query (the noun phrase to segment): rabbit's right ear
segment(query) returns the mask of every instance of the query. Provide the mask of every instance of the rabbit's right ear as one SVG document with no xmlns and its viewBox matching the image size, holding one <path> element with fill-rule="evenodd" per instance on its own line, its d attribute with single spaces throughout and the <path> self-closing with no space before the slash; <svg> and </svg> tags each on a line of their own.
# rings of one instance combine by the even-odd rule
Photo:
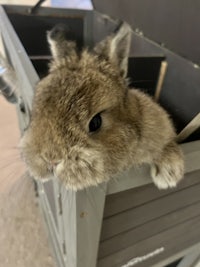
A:
<svg viewBox="0 0 200 267">
<path fill-rule="evenodd" d="M 47 40 L 49 44 L 51 52 L 52 55 L 54 60 L 58 61 L 63 58 L 70 57 L 70 58 L 77 57 L 76 43 L 72 41 L 67 40 L 67 35 L 69 30 L 66 25 L 62 24 L 57 24 L 52 30 L 47 32 Z"/>
<path fill-rule="evenodd" d="M 94 50 L 99 56 L 109 61 L 113 64 L 117 65 L 119 67 L 122 77 L 126 77 L 127 73 L 128 65 L 128 59 L 131 41 L 131 36 L 132 30 L 130 26 L 125 22 L 124 22 L 120 24 L 115 32 L 115 33 L 110 36 L 109 36 L 104 40 L 97 44 Z"/>
</svg>

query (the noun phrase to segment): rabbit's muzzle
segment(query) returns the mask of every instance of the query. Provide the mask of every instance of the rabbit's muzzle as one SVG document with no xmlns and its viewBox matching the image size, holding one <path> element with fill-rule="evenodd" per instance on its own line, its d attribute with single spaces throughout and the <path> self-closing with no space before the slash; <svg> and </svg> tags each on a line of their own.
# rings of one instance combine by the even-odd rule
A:
<svg viewBox="0 0 200 267">
<path fill-rule="evenodd" d="M 69 152 L 67 156 L 56 168 L 54 174 L 57 177 L 66 185 L 66 187 L 71 189 L 76 190 L 85 188 L 89 186 L 96 185 L 106 180 L 105 175 L 104 166 L 101 155 L 98 151 L 90 150 L 92 149 L 73 147 Z"/>
<path fill-rule="evenodd" d="M 36 179 L 45 180 L 55 178 L 61 181 L 67 188 L 75 190 L 79 190 L 85 188 L 89 186 L 95 186 L 109 179 L 105 175 L 104 165 L 101 153 L 95 150 L 90 148 L 78 147 L 74 146 L 67 151 L 66 154 L 59 158 L 57 157 L 49 157 L 45 154 L 39 153 L 35 151 L 34 152 L 24 146 L 22 149 L 22 155 L 25 161 L 29 171 L 32 176 Z"/>
</svg>

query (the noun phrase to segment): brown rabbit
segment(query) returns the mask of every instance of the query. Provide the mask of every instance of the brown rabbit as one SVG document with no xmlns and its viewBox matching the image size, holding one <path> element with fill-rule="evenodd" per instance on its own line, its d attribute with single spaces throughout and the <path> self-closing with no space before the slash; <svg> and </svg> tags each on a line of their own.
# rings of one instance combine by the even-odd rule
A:
<svg viewBox="0 0 200 267">
<path fill-rule="evenodd" d="M 21 141 L 22 154 L 32 175 L 36 178 L 40 179 L 54 176 L 61 180 L 67 187 L 76 190 L 107 181 L 117 173 L 127 169 L 134 165 L 139 165 L 143 163 L 149 163 L 152 167 L 151 175 L 155 184 L 160 188 L 175 187 L 184 174 L 184 166 L 182 153 L 179 147 L 175 142 L 176 134 L 167 113 L 149 97 L 140 91 L 128 88 L 126 80 L 128 57 L 131 39 L 131 29 L 128 24 L 122 23 L 116 32 L 101 42 L 89 53 L 87 49 L 78 54 L 75 42 L 65 40 L 66 30 L 59 25 L 47 34 L 53 58 L 48 76 L 39 82 L 34 98 L 31 122 Z"/>
</svg>

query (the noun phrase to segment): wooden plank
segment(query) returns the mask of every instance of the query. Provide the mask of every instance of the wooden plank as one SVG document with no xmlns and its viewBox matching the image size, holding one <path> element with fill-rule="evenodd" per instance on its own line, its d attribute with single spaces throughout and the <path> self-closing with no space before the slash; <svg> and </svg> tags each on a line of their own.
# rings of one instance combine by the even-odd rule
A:
<svg viewBox="0 0 200 267">
<path fill-rule="evenodd" d="M 103 223 L 101 237 L 101 241 L 105 240 L 113 236 L 145 223 L 146 223 L 153 219 L 163 216 L 168 213 L 179 209 L 196 202 L 200 200 L 200 184 L 198 184 L 188 188 L 169 195 L 156 200 L 154 200 L 144 205 L 142 205 L 134 209 L 129 210 L 110 217 L 104 220 Z"/>
<path fill-rule="evenodd" d="M 150 237 L 159 233 L 167 229 L 174 227 L 174 226 L 199 215 L 200 215 L 200 202 L 198 202 L 178 210 L 176 210 L 163 216 L 148 222 L 144 224 L 130 230 L 117 235 L 100 243 L 99 252 L 98 258 L 102 258 L 121 250 L 134 244 L 140 241 Z"/>
<path fill-rule="evenodd" d="M 129 170 L 126 171 L 121 173 L 115 177 L 108 183 L 107 194 L 114 194 L 114 193 L 130 189 L 136 187 L 142 186 L 143 185 L 152 183 L 152 178 L 151 180 L 149 166 L 145 165 L 144 165 L 140 168 L 136 168 L 134 167 Z M 196 141 L 187 143 L 181 145 L 185 158 L 185 173 L 188 173 L 200 169 L 200 141 Z"/>
<path fill-rule="evenodd" d="M 33 89 L 38 81 L 39 81 L 39 78 L 30 61 L 23 46 L 22 45 L 9 20 L 2 6 L 0 6 L 0 28 L 2 32 L 3 38 L 6 44 L 7 50 L 9 51 L 9 55 L 12 62 L 13 68 L 15 69 L 20 85 L 20 92 L 22 95 L 24 100 L 27 105 L 29 110 L 32 110 Z"/>
<path fill-rule="evenodd" d="M 190 226 L 183 227 L 182 234 L 180 230 L 180 235 L 178 238 L 175 232 L 175 231 L 179 232 L 179 226 L 175 229 L 173 229 L 173 232 L 168 232 L 169 236 L 167 239 L 166 243 L 166 247 L 165 254 L 162 254 L 158 255 L 157 259 L 153 259 L 153 258 L 141 265 L 140 267 L 148 267 L 150 266 L 155 267 L 166 266 L 164 262 L 166 261 L 166 259 L 171 257 L 174 255 L 178 255 L 180 256 L 175 259 L 182 258 L 180 257 L 186 255 L 185 251 L 188 250 L 192 251 L 191 247 L 198 247 L 198 251 L 200 251 L 200 233 L 196 230 L 200 228 L 198 223 L 193 225 L 193 222 L 191 222 Z M 160 236 L 161 240 L 164 240 L 165 236 Z M 200 218 L 199 217 L 196 219 L 200 221 Z M 189 265 L 188 265 L 187 267 L 193 267 Z M 180 225 L 181 229 L 182 225 Z M 196 229 L 194 228 L 197 227 Z"/>
<path fill-rule="evenodd" d="M 199 128 L 200 128 L 200 113 L 198 113 L 188 124 L 178 135 L 178 138 L 177 138 L 179 142 L 182 142 L 187 138 Z"/>
<path fill-rule="evenodd" d="M 56 201 L 54 193 L 53 181 L 51 180 L 44 182 L 43 185 L 44 191 L 48 200 L 50 208 L 51 208 L 52 215 L 55 221 L 56 226 L 58 226 L 57 213 L 56 205 Z"/>
<path fill-rule="evenodd" d="M 51 245 L 53 249 L 54 255 L 58 265 L 58 267 L 65 267 L 62 250 L 62 245 L 60 241 L 55 222 L 54 218 L 52 216 L 51 208 L 50 208 L 48 200 L 44 190 L 43 183 L 40 181 L 37 182 L 39 195 L 40 199 L 39 204 L 48 230 L 48 235 L 51 240 Z"/>
<path fill-rule="evenodd" d="M 162 88 L 163 82 L 165 77 L 168 64 L 166 61 L 163 61 L 161 64 L 160 71 L 157 84 L 154 98 L 157 103 L 159 100 L 160 95 Z"/>
<path fill-rule="evenodd" d="M 109 195 L 106 198 L 106 200 L 104 212 L 104 218 L 106 218 L 120 212 L 133 208 L 137 206 L 153 200 L 157 198 L 162 197 L 183 189 L 187 187 L 191 186 L 200 182 L 200 171 L 194 171 L 196 172 L 188 173 L 186 176 L 183 180 L 178 186 L 177 188 L 165 190 L 160 190 L 152 184 L 149 184 L 141 187 L 137 187 L 132 189 Z"/>
<path fill-rule="evenodd" d="M 186 255 L 193 253 L 194 251 L 198 251 L 199 253 L 200 249 L 200 242 L 199 242 L 195 244 L 190 246 L 190 247 L 182 249 L 183 250 L 173 253 L 166 258 L 162 259 L 157 263 L 156 263 L 152 266 L 155 267 L 165 266 L 177 260 L 182 258 Z M 195 267 L 197 267 L 196 265 Z"/>
<path fill-rule="evenodd" d="M 107 195 L 116 193 L 122 191 L 137 187 L 139 187 L 147 184 L 151 184 L 152 182 L 152 180 L 150 176 L 150 170 L 149 166 L 144 164 L 141 168 L 139 167 L 133 167 L 130 169 L 118 174 L 109 181 L 108 184 Z"/>
<path fill-rule="evenodd" d="M 136 244 L 118 252 L 110 255 L 100 260 L 97 265 L 99 267 L 116 267 L 123 266 L 131 260 L 137 257 L 141 257 L 149 254 L 162 247 L 164 251 L 158 255 L 145 260 L 137 265 L 141 267 L 145 267 L 154 266 L 154 264 L 170 256 L 199 242 L 200 240 L 200 233 L 196 231 L 200 228 L 200 215 L 190 220 L 178 225 L 175 227 L 160 233 L 156 235 L 137 243 Z"/>
<path fill-rule="evenodd" d="M 53 184 L 53 193 L 55 201 L 56 212 L 58 232 L 59 238 L 62 245 L 63 257 L 65 253 L 65 239 L 64 230 L 63 217 L 63 213 L 61 199 L 61 185 L 60 181 L 59 181 L 53 177 L 52 176 Z"/>
<path fill-rule="evenodd" d="M 184 56 L 190 60 L 200 64 L 200 49 L 197 44 L 200 42 L 200 30 L 198 26 L 200 23 L 199 13 L 200 5 L 199 1 L 189 1 L 184 0 L 166 1 L 162 0 L 158 1 L 138 0 L 131 1 L 127 0 L 114 0 L 110 1 L 102 0 L 101 1 L 93 0 L 94 8 L 98 11 L 107 15 L 127 22 L 136 30 L 142 33 L 153 41 L 163 45 L 174 52 Z M 191 43 L 194 44 L 191 50 Z M 155 17 L 155 11 L 156 10 L 157 14 Z"/>
<path fill-rule="evenodd" d="M 197 267 L 197 263 L 199 262 L 200 258 L 200 251 L 198 250 L 195 251 L 185 256 L 182 260 L 177 266 L 178 267 L 189 267 L 187 266 L 193 267 Z"/>
<path fill-rule="evenodd" d="M 104 205 L 105 199 L 106 185 L 103 187 L 93 187 L 83 190 L 76 192 L 69 190 L 63 187 L 62 195 L 63 219 L 65 229 L 64 234 L 65 234 L 66 250 L 66 267 L 90 267 L 96 266 L 97 257 L 100 234 L 101 226 L 102 222 Z"/>
</svg>

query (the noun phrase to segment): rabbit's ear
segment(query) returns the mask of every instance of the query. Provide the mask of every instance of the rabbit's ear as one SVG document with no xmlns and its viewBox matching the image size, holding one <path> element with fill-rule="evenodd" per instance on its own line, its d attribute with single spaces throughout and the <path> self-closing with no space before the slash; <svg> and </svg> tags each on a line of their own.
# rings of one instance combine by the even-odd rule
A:
<svg viewBox="0 0 200 267">
<path fill-rule="evenodd" d="M 50 47 L 51 53 L 53 57 L 54 60 L 58 60 L 63 58 L 64 57 L 68 57 L 72 58 L 77 56 L 76 47 L 76 43 L 72 41 L 68 41 L 67 38 L 68 32 L 69 30 L 66 25 L 61 24 L 57 24 L 52 30 L 47 32 L 47 39 Z"/>
<path fill-rule="evenodd" d="M 126 77 L 127 73 L 128 63 L 128 59 L 131 41 L 131 32 L 132 32 L 131 28 L 127 23 L 123 22 L 119 26 L 113 35 L 109 36 L 104 40 L 99 43 L 94 49 L 94 50 L 97 54 L 105 59 L 110 61 L 111 63 L 116 65 L 119 66 L 122 77 Z"/>
</svg>

